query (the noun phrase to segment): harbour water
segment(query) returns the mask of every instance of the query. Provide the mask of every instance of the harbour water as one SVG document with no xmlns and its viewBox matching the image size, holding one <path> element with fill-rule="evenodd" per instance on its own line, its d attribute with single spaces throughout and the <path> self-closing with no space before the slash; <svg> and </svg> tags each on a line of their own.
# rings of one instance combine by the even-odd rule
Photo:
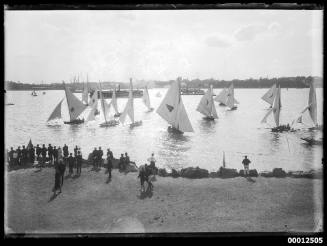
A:
<svg viewBox="0 0 327 246">
<path fill-rule="evenodd" d="M 260 171 L 280 167 L 286 170 L 308 170 L 312 168 L 320 168 L 323 151 L 323 147 L 318 145 L 308 146 L 299 137 L 308 136 L 319 138 L 323 136 L 321 131 L 307 131 L 306 128 L 312 124 L 306 112 L 302 120 L 306 125 L 295 124 L 294 128 L 303 128 L 296 132 L 273 133 L 267 128 L 274 126 L 272 114 L 266 124 L 259 123 L 266 113 L 269 105 L 260 98 L 269 89 L 235 89 L 235 97 L 240 103 L 237 110 L 228 111 L 226 107 L 222 107 L 215 103 L 219 119 L 214 122 L 206 122 L 200 113 L 195 110 L 201 98 L 201 95 L 188 95 L 182 96 L 183 101 L 194 130 L 194 133 L 186 133 L 182 136 L 171 135 L 167 131 L 168 124 L 155 112 L 168 89 L 149 89 L 151 103 L 155 110 L 148 113 L 141 98 L 134 98 L 135 120 L 143 120 L 143 125 L 130 129 L 128 124 L 101 129 L 98 125 L 104 121 L 102 115 L 96 117 L 96 121 L 77 125 L 66 125 L 62 123 L 58 125 L 48 125 L 46 121 L 54 108 L 65 95 L 64 91 L 47 91 L 45 95 L 38 91 L 38 97 L 31 96 L 31 91 L 8 91 L 7 96 L 14 105 L 5 107 L 5 148 L 27 145 L 30 138 L 34 145 L 41 144 L 61 146 L 66 143 L 71 151 L 75 145 L 81 146 L 84 159 L 96 147 L 101 146 L 105 151 L 109 146 L 117 159 L 123 153 L 128 152 L 132 161 L 134 161 L 139 165 L 145 163 L 147 159 L 154 151 L 158 167 L 173 168 L 178 168 L 191 166 L 205 168 L 211 171 L 217 170 L 222 164 L 223 152 L 225 152 L 226 166 L 232 168 L 242 169 L 241 161 L 246 154 L 252 162 L 250 168 L 255 168 Z M 280 119 L 282 124 L 290 123 L 307 105 L 309 89 L 282 89 L 281 96 L 282 107 Z M 317 99 L 318 123 L 322 124 L 323 89 L 316 89 Z M 128 98 L 118 98 L 118 110 L 122 112 Z M 63 119 L 68 120 L 68 113 L 65 99 L 62 108 Z M 163 97 L 155 97 L 159 90 Z M 214 93 L 218 94 L 221 89 L 215 89 Z M 86 119 L 87 109 L 83 114 Z M 75 94 L 80 98 L 82 94 Z"/>
</svg>

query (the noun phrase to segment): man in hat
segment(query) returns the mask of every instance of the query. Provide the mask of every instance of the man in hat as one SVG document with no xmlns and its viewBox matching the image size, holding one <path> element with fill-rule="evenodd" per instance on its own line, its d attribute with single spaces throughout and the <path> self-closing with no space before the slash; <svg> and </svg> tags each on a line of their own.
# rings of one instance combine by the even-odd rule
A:
<svg viewBox="0 0 327 246">
<path fill-rule="evenodd" d="M 248 176 L 249 174 L 249 165 L 251 162 L 247 157 L 246 155 L 245 157 L 242 162 L 242 163 L 244 166 L 244 176 Z"/>
</svg>

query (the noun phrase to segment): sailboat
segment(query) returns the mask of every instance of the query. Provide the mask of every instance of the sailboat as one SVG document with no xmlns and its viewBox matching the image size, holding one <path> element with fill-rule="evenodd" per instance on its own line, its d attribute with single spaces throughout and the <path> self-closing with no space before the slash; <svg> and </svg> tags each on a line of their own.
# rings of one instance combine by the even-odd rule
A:
<svg viewBox="0 0 327 246">
<path fill-rule="evenodd" d="M 120 121 L 124 124 L 127 114 L 132 122 L 130 125 L 130 128 L 137 127 L 135 126 L 140 126 L 142 123 L 142 121 L 135 121 L 134 116 L 134 108 L 133 91 L 132 80 L 130 77 L 130 84 L 129 97 L 124 110 L 120 117 Z"/>
<path fill-rule="evenodd" d="M 230 109 L 231 110 L 235 110 L 237 109 L 235 97 L 234 99 L 234 89 L 233 82 L 228 89 L 226 97 L 227 97 L 226 103 L 225 103 Z"/>
<path fill-rule="evenodd" d="M 7 93 L 6 95 L 5 93 L 5 105 L 10 106 L 10 105 L 14 105 L 13 101 L 12 103 L 12 98 L 8 99 Z"/>
<path fill-rule="evenodd" d="M 272 107 L 276 93 L 276 84 L 274 84 L 261 98 L 261 99 L 270 104 L 270 108 Z"/>
<path fill-rule="evenodd" d="M 171 126 L 168 127 L 168 132 L 182 134 L 185 132 L 194 132 L 191 124 L 182 101 L 181 94 L 181 78 L 177 78 L 177 80 L 172 83 L 160 105 L 156 111 L 162 118 L 168 122 Z"/>
<path fill-rule="evenodd" d="M 219 119 L 218 118 L 218 117 L 214 103 L 213 98 L 213 92 L 212 85 L 211 85 L 207 92 L 202 97 L 198 105 L 196 110 L 205 115 L 204 119 L 209 120 Z"/>
<path fill-rule="evenodd" d="M 277 126 L 271 129 L 274 132 L 280 132 L 292 130 L 291 129 L 289 125 L 290 124 L 284 125 L 280 125 L 279 119 L 280 119 L 281 101 L 281 92 L 280 85 L 277 90 L 276 88 L 276 93 L 272 107 L 267 113 L 264 117 L 261 123 L 266 123 L 267 121 L 268 116 L 272 113 L 273 113 L 274 119 L 276 125 Z"/>
<path fill-rule="evenodd" d="M 225 87 L 215 98 L 214 100 L 220 103 L 218 104 L 221 106 L 226 106 L 227 96 L 227 90 Z"/>
<path fill-rule="evenodd" d="M 112 99 L 110 103 L 113 107 L 115 111 L 114 117 L 118 117 L 122 114 L 118 111 L 117 101 L 116 94 L 116 89 L 115 87 L 112 93 Z"/>
<path fill-rule="evenodd" d="M 37 94 L 35 90 L 33 90 L 31 94 L 33 96 L 37 96 Z"/>
<path fill-rule="evenodd" d="M 64 83 L 66 97 L 68 108 L 70 119 L 70 121 L 64 121 L 65 124 L 80 124 L 84 122 L 84 119 L 80 119 L 78 118 L 81 113 L 85 110 L 87 106 L 82 103 L 70 90 Z"/>
<path fill-rule="evenodd" d="M 95 108 L 95 112 L 94 110 L 95 115 L 101 114 L 100 113 L 100 111 L 98 109 L 98 90 L 96 89 L 92 91 L 94 92 L 93 93 L 89 101 L 88 106 L 92 107 L 90 108 Z"/>
<path fill-rule="evenodd" d="M 60 119 L 62 118 L 61 111 L 61 106 L 64 99 L 64 97 L 57 105 L 49 117 L 47 121 L 48 122 L 56 119 Z"/>
<path fill-rule="evenodd" d="M 100 126 L 101 127 L 107 127 L 114 126 L 119 124 L 119 121 L 113 120 L 115 119 L 109 120 L 107 120 L 108 114 L 109 116 L 110 105 L 105 100 L 102 93 L 101 83 L 99 83 L 100 93 L 100 99 L 102 111 L 104 116 L 105 122 L 101 123 Z"/>
<path fill-rule="evenodd" d="M 150 103 L 150 99 L 147 87 L 146 85 L 143 93 L 143 95 L 142 100 L 145 105 L 148 109 L 148 112 L 150 112 L 154 110 L 155 109 L 151 107 Z"/>
<path fill-rule="evenodd" d="M 88 105 L 88 77 L 87 80 L 86 85 L 84 82 L 83 85 L 82 100 L 82 102 L 86 105 Z"/>
<path fill-rule="evenodd" d="M 293 125 L 295 123 L 303 123 L 302 118 L 303 114 L 307 111 L 308 111 L 313 124 L 313 127 L 308 128 L 311 130 L 320 130 L 322 129 L 322 125 L 319 126 L 317 122 L 317 109 L 316 92 L 313 83 L 311 83 L 310 86 L 309 94 L 308 105 L 301 111 L 299 115 L 296 119 L 292 121 L 291 125 Z"/>
</svg>

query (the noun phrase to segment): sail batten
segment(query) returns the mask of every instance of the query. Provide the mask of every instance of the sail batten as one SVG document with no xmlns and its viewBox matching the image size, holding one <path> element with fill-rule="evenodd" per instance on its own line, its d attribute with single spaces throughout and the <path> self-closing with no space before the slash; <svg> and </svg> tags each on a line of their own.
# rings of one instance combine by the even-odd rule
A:
<svg viewBox="0 0 327 246">
<path fill-rule="evenodd" d="M 55 108 L 54 110 L 49 117 L 47 121 L 49 122 L 50 120 L 59 119 L 61 118 L 61 106 L 64 99 L 62 99 Z"/>
</svg>

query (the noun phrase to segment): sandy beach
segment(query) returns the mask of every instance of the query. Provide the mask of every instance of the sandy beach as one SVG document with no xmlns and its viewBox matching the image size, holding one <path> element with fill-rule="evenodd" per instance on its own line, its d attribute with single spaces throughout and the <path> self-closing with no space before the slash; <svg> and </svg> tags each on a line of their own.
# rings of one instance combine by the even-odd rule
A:
<svg viewBox="0 0 327 246">
<path fill-rule="evenodd" d="M 51 200 L 55 169 L 51 168 L 45 168 L 40 171 L 36 169 L 22 169 L 6 173 L 6 182 L 5 227 L 7 233 L 84 233 L 97 232 L 101 233 L 168 232 L 253 232 L 316 231 L 320 229 L 322 216 L 322 179 L 292 178 L 267 178 L 261 177 L 248 179 L 241 177 L 227 179 L 215 178 L 193 179 L 165 177 L 157 177 L 152 197 L 140 197 L 139 184 L 136 173 L 123 174 L 114 169 L 111 182 L 107 183 L 107 176 L 103 167 L 99 172 L 91 171 L 91 168 L 83 168 L 81 177 L 65 178 L 62 193 Z"/>
</svg>

